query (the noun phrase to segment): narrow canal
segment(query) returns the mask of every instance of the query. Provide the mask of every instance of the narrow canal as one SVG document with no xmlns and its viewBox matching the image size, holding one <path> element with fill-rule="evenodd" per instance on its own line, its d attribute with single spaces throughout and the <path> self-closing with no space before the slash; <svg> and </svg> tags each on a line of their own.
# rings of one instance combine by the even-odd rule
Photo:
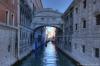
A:
<svg viewBox="0 0 100 66">
<path fill-rule="evenodd" d="M 34 53 L 36 54 L 32 53 L 29 57 L 26 58 L 28 59 L 23 60 L 22 63 L 21 63 L 15 66 L 76 66 L 72 61 L 60 52 L 57 50 L 56 49 L 54 45 L 50 42 L 49 42 L 47 46 L 48 47 L 46 47 L 42 49 L 40 49 L 36 52 Z"/>
</svg>

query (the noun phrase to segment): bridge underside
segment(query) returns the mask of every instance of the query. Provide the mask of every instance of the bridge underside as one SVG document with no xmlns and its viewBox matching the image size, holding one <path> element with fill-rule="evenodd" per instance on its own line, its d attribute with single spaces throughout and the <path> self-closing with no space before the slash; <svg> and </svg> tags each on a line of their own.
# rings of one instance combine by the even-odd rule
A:
<svg viewBox="0 0 100 66">
<path fill-rule="evenodd" d="M 58 29 L 62 30 L 63 28 L 61 24 L 35 24 L 34 23 L 33 28 L 34 31 L 39 28 L 48 26 L 57 28 Z"/>
</svg>

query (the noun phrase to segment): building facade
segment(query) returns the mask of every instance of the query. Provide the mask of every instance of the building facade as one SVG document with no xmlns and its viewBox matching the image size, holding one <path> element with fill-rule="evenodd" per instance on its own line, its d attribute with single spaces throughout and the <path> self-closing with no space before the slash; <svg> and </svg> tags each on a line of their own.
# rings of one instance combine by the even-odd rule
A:
<svg viewBox="0 0 100 66">
<path fill-rule="evenodd" d="M 18 5 L 19 3 L 18 10 L 18 15 L 19 13 L 18 17 L 19 15 L 18 23 L 19 21 L 18 26 L 18 59 L 20 60 L 29 54 L 32 50 L 33 49 L 32 46 L 33 39 L 32 39 L 34 31 L 33 33 L 33 30 L 31 29 L 31 25 L 32 19 L 34 16 L 34 14 L 36 11 L 38 9 L 42 9 L 42 7 L 43 9 L 42 4 L 40 0 L 39 3 L 37 3 L 37 5 L 36 4 L 35 6 L 36 1 L 32 0 L 19 0 L 19 1 Z M 39 7 L 38 5 L 40 5 Z M 38 6 L 38 7 L 37 9 L 37 6 Z"/>
<path fill-rule="evenodd" d="M 55 41 L 54 42 L 57 47 L 63 48 L 63 44 L 64 46 L 63 41 L 63 30 L 58 28 L 56 28 Z M 62 26 L 62 28 L 63 28 L 63 27 Z"/>
<path fill-rule="evenodd" d="M 30 27 L 32 21 L 33 15 L 34 17 L 34 13 L 37 9 L 41 9 L 43 8 L 42 4 L 40 0 L 39 1 L 37 4 L 38 5 L 35 5 L 36 1 L 32 0 L 1 0 L 0 3 L 0 51 L 1 49 L 0 56 L 0 66 L 9 66 L 13 64 L 17 61 L 22 59 L 24 57 L 29 54 L 29 53 L 32 49 L 32 35 L 33 31 Z"/>
<path fill-rule="evenodd" d="M 63 23 L 66 23 L 65 27 L 63 28 L 68 27 L 70 28 L 70 25 L 73 27 L 72 30 L 68 31 L 68 28 L 64 29 L 65 34 L 64 34 L 64 38 L 66 33 L 67 34 L 68 33 L 70 33 L 70 31 L 73 31 L 71 35 L 72 36 L 71 41 L 71 47 L 69 47 L 71 50 L 71 52 L 68 52 L 68 50 L 65 50 L 66 53 L 81 64 L 85 66 L 100 66 L 100 43 L 99 45 L 100 41 L 100 28 L 99 30 L 100 24 L 100 10 L 99 5 L 100 7 L 100 1 L 98 0 L 75 0 L 74 3 L 70 4 L 73 5 L 73 10 L 74 11 L 70 11 L 70 9 L 66 10 L 70 12 L 70 13 L 72 12 L 73 14 L 73 19 L 70 20 L 74 20 L 70 22 L 70 23 L 68 22 L 70 21 L 66 21 L 68 18 L 65 18 L 68 16 L 64 16 L 64 17 L 66 22 Z M 72 22 L 74 23 L 72 24 L 70 24 Z M 65 44 L 67 45 L 66 41 Z M 71 7 L 72 6 L 68 7 L 71 8 Z M 70 34 L 67 35 L 70 36 Z M 69 42 L 68 40 L 67 42 Z"/>
<path fill-rule="evenodd" d="M 62 17 L 63 23 L 63 33 L 64 43 L 63 47 L 64 45 L 64 49 L 68 50 L 70 53 L 72 50 L 72 41 L 73 27 L 73 14 L 74 4 L 73 6 L 74 1 L 64 13 Z"/>
<path fill-rule="evenodd" d="M 17 17 L 17 11 L 18 1 L 16 0 L 8 0 L 10 1 L 6 0 L 1 0 L 0 3 L 0 66 L 8 66 L 16 62 L 17 58 L 17 44 L 18 46 L 17 37 L 18 26 Z"/>
<path fill-rule="evenodd" d="M 100 63 L 100 43 L 99 45 L 100 41 L 100 34 L 99 30 L 100 32 L 99 26 L 100 28 L 100 7 L 99 9 L 100 5 L 100 0 L 77 0 L 76 2 L 75 0 L 74 13 L 74 22 L 73 26 L 74 32 L 72 41 L 73 47 L 73 54 L 76 55 L 77 59 L 78 58 L 80 58 L 76 60 L 80 61 L 82 64 L 98 66 L 100 65 L 99 61 Z M 78 54 L 78 57 L 77 56 Z"/>
<path fill-rule="evenodd" d="M 19 22 L 18 26 L 19 30 L 18 28 L 19 32 L 18 33 L 19 37 L 18 35 L 19 39 L 18 37 L 19 42 L 18 49 L 18 59 L 20 60 L 29 54 L 32 50 L 31 38 L 31 34 L 32 30 L 30 27 L 31 24 L 34 11 L 33 4 L 31 0 L 26 1 L 28 0 L 19 0 L 19 14 L 18 12 L 19 16 Z"/>
<path fill-rule="evenodd" d="M 43 8 L 42 1 L 40 0 L 33 0 L 34 6 L 37 11 L 42 9 Z"/>
</svg>

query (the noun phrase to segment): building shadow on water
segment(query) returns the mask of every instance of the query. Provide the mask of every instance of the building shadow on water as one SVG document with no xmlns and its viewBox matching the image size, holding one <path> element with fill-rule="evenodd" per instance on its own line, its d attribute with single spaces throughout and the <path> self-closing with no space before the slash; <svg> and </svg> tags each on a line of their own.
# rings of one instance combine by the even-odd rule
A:
<svg viewBox="0 0 100 66">
<path fill-rule="evenodd" d="M 28 58 L 25 58 L 21 61 L 15 64 L 14 66 L 77 66 L 75 62 L 71 59 L 58 49 L 54 46 L 55 45 L 51 43 L 53 42 L 48 42 L 47 46 L 46 47 L 44 46 L 38 49 L 34 52 L 33 52 L 28 56 L 26 57 Z"/>
</svg>

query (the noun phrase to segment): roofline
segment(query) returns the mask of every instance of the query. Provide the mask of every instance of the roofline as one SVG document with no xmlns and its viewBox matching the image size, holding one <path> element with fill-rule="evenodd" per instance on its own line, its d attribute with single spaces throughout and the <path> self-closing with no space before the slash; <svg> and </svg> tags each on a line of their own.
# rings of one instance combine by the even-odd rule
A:
<svg viewBox="0 0 100 66">
<path fill-rule="evenodd" d="M 42 8 L 44 8 L 41 0 L 40 0 Z"/>
<path fill-rule="evenodd" d="M 36 14 L 42 12 L 53 12 L 59 14 L 63 15 L 62 14 L 64 13 L 61 13 L 55 10 L 44 10 L 44 9 L 48 9 L 49 8 L 45 8 L 43 9 L 41 10 L 36 12 Z"/>
<path fill-rule="evenodd" d="M 66 15 L 70 10 L 70 9 L 74 7 L 75 3 L 75 0 L 74 0 L 69 6 L 63 14 L 62 17 Z"/>
</svg>

